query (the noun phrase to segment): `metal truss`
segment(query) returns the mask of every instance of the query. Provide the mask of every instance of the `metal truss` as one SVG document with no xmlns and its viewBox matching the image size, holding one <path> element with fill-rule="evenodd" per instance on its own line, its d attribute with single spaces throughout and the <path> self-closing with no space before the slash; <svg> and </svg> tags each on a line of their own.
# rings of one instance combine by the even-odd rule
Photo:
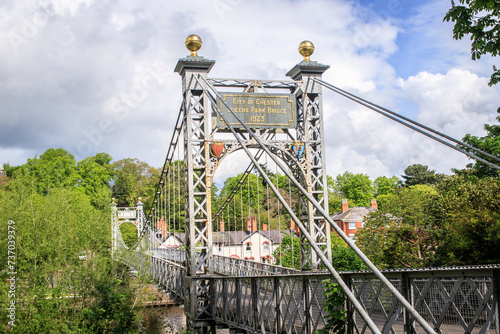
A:
<svg viewBox="0 0 500 334">
<path fill-rule="evenodd" d="M 315 74 L 303 73 L 300 78 L 303 80 L 298 83 L 296 95 L 299 113 L 297 129 L 297 140 L 304 142 L 306 149 L 306 183 L 308 193 L 320 204 L 324 211 L 328 213 L 328 196 L 325 159 L 324 134 L 324 125 L 322 107 L 322 94 L 321 85 L 317 84 L 311 84 L 309 78 L 316 77 L 321 77 L 321 75 L 316 73 Z M 302 195 L 301 202 L 302 219 L 313 239 L 320 248 L 324 249 L 325 256 L 331 261 L 331 253 L 330 226 L 326 223 L 323 215 Z M 303 247 L 308 244 L 303 235 L 301 237 L 301 260 L 301 264 L 302 268 L 316 270 L 320 268 L 321 264 L 320 260 L 310 247 Z M 328 66 L 323 66 L 322 71 L 326 70 Z"/>
<path fill-rule="evenodd" d="M 245 276 L 249 277 L 254 276 L 263 276 L 286 275 L 299 273 L 299 271 L 291 268 L 287 268 L 280 266 L 263 263 L 254 261 L 241 259 L 230 257 L 214 255 L 213 261 L 214 263 L 214 272 L 221 275 L 238 276 Z"/>
<path fill-rule="evenodd" d="M 127 249 L 129 248 L 124 242 L 120 230 L 120 225 L 124 223 L 131 223 L 135 225 L 137 229 L 138 239 L 141 243 L 141 238 L 144 230 L 145 218 L 142 209 L 143 203 L 138 203 L 138 207 L 117 207 L 116 203 L 113 203 L 111 207 L 111 220 L 112 242 L 112 254 L 114 254 L 118 249 L 123 248 Z M 134 248 L 138 245 L 135 245 L 131 248 Z"/>
<path fill-rule="evenodd" d="M 213 296 L 211 313 L 217 322 L 230 328 L 244 330 L 250 333 L 312 333 L 325 328 L 330 316 L 325 309 L 325 295 L 328 289 L 325 284 L 332 277 L 328 274 L 298 274 L 300 275 L 237 277 L 214 277 L 210 279 L 210 291 Z M 493 268 L 456 268 L 450 269 L 389 271 L 384 273 L 402 293 L 409 296 L 412 303 L 428 321 L 432 323 L 437 333 L 498 333 L 498 291 L 499 267 Z M 352 290 L 359 298 L 382 333 L 420 333 L 424 331 L 415 320 L 390 293 L 373 274 L 366 272 L 341 273 L 345 280 L 349 282 Z M 346 333 L 367 333 L 371 332 L 354 308 L 347 302 Z"/>
<path fill-rule="evenodd" d="M 272 89 L 287 89 L 294 90 L 296 85 L 296 81 L 286 80 L 279 81 L 273 80 L 266 80 L 244 79 L 224 79 L 211 78 L 207 79 L 216 87 L 229 87 L 246 88 L 252 86 L 257 86 L 261 87 L 265 89 L 269 88 Z"/>
</svg>

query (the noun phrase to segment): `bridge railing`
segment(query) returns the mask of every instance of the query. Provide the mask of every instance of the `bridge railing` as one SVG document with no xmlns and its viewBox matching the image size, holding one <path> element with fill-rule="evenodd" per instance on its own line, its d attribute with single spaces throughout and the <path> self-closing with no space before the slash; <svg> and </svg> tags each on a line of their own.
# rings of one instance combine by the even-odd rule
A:
<svg viewBox="0 0 500 334">
<path fill-rule="evenodd" d="M 237 328 L 256 333 L 312 333 L 325 327 L 329 316 L 325 310 L 325 301 L 326 281 L 332 278 L 330 274 L 301 274 L 303 275 L 239 277 L 208 277 L 200 278 L 208 287 L 211 303 L 209 312 L 213 321 L 231 328 Z M 383 272 L 397 288 L 428 322 L 440 333 L 499 333 L 498 305 L 499 291 L 499 267 L 483 268 L 472 268 L 390 271 Z M 349 285 L 382 333 L 425 333 L 410 313 L 406 311 L 374 274 L 366 272 L 342 273 L 344 279 Z M 372 333 L 359 314 L 347 300 L 345 305 L 347 333 Z"/>
<path fill-rule="evenodd" d="M 183 304 L 185 301 L 187 288 L 185 279 L 186 273 L 185 267 L 184 267 L 179 264 L 156 256 L 150 256 L 151 262 L 149 273 L 157 284 L 164 289 L 175 303 Z"/>
<path fill-rule="evenodd" d="M 248 260 L 241 259 L 230 257 L 214 255 L 213 260 L 214 272 L 224 275 L 235 276 L 257 276 L 280 275 L 287 275 L 300 273 L 300 271 L 290 268 Z"/>
<path fill-rule="evenodd" d="M 152 254 L 158 257 L 173 261 L 175 262 L 182 263 L 186 260 L 186 251 L 182 249 L 170 248 L 156 248 L 158 249 L 153 249 L 151 250 Z"/>
</svg>

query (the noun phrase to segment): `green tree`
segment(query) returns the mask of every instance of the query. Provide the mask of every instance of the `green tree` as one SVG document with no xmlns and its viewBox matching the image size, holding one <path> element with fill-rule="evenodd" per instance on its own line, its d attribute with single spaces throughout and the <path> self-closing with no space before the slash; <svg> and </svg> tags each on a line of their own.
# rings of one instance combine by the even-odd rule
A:
<svg viewBox="0 0 500 334">
<path fill-rule="evenodd" d="M 27 163 L 22 165 L 14 170 L 13 177 L 23 181 L 31 187 L 39 194 L 47 194 L 51 188 L 60 187 L 74 187 L 78 178 L 76 172 L 76 162 L 73 156 L 61 148 L 57 149 L 51 149 L 46 150 L 39 158 L 28 159 Z"/>
<path fill-rule="evenodd" d="M 132 247 L 137 243 L 138 239 L 138 232 L 137 228 L 134 224 L 130 223 L 124 223 L 120 225 L 120 233 L 126 246 L 130 248 L 131 247 Z"/>
<path fill-rule="evenodd" d="M 364 174 L 355 174 L 348 172 L 344 172 L 346 173 L 336 176 L 335 187 L 337 195 L 343 198 L 347 198 L 349 202 L 353 204 L 353 206 L 369 206 L 370 202 L 374 197 L 374 188 L 372 183 L 368 175 Z"/>
<path fill-rule="evenodd" d="M 99 153 L 95 156 L 86 158 L 84 160 L 77 162 L 77 170 L 78 174 L 77 189 L 82 192 L 90 198 L 93 205 L 102 209 L 108 207 L 111 200 L 111 183 L 113 175 L 112 165 L 110 163 L 112 159 L 110 155 L 106 153 Z"/>
<path fill-rule="evenodd" d="M 444 175 L 438 174 L 433 170 L 429 170 L 429 166 L 418 164 L 414 164 L 406 167 L 404 171 L 405 175 L 401 175 L 404 180 L 404 186 L 421 185 L 433 185 L 439 182 L 444 179 Z"/>
<path fill-rule="evenodd" d="M 480 179 L 466 175 L 452 177 L 437 186 L 439 197 L 436 213 L 443 223 L 446 233 L 442 241 L 442 249 L 440 253 L 440 265 L 468 265 L 500 263 L 500 253 L 494 250 L 500 250 L 500 179 L 488 177 Z"/>
<path fill-rule="evenodd" d="M 112 189 L 112 195 L 117 201 L 118 206 L 135 206 L 140 196 L 144 205 L 144 210 L 147 212 L 151 206 L 159 179 L 160 170 L 149 165 L 145 162 L 141 161 L 138 159 L 126 158 L 113 163 L 115 179 Z"/>
<path fill-rule="evenodd" d="M 228 205 L 224 215 L 224 219 L 226 223 L 226 228 L 229 228 L 229 223 L 226 219 L 228 210 L 230 216 L 229 220 L 239 222 L 236 227 L 238 230 L 246 228 L 246 217 L 253 216 L 260 217 L 260 224 L 268 224 L 269 228 L 279 230 L 287 229 L 290 216 L 284 207 L 279 201 L 277 197 L 261 176 L 251 173 L 236 193 L 230 205 Z M 287 177 L 278 173 L 274 174 L 270 173 L 269 176 L 274 185 L 277 186 L 280 194 L 293 209 L 297 208 L 299 198 L 297 188 L 289 182 Z M 231 194 L 240 180 L 243 173 L 236 176 L 227 178 L 218 196 L 219 203 L 214 211 L 217 211 L 229 194 Z"/>
<path fill-rule="evenodd" d="M 285 235 L 282 240 L 280 247 L 274 251 L 273 255 L 276 259 L 277 263 L 285 267 L 290 268 L 300 269 L 300 237 L 293 235 Z"/>
<path fill-rule="evenodd" d="M 471 54 L 473 60 L 480 59 L 482 55 L 489 54 L 496 57 L 500 51 L 500 42 L 498 36 L 500 32 L 500 4 L 498 1 L 486 0 L 457 0 L 461 5 L 455 5 L 454 1 L 452 0 L 452 7 L 444 17 L 444 21 L 451 21 L 455 23 L 453 31 L 453 38 L 459 40 L 463 38 L 467 35 L 470 35 L 471 42 Z M 500 79 L 500 71 L 495 67 L 489 83 L 490 86 L 498 83 Z"/>
<path fill-rule="evenodd" d="M 500 125 L 491 125 L 485 124 L 484 127 L 487 133 L 485 137 L 479 137 L 468 134 L 461 140 L 470 145 L 495 156 L 500 157 Z M 476 160 L 475 162 L 467 165 L 467 170 L 463 171 L 454 171 L 458 173 L 469 173 L 480 178 L 487 177 L 496 177 L 500 176 L 499 170 L 484 163 Z M 494 164 L 498 164 L 498 162 L 482 154 L 477 153 L 478 156 Z M 476 153 L 475 151 L 467 147 L 461 146 L 461 148 L 469 152 Z M 500 123 L 500 116 L 497 116 L 497 119 Z"/>
<path fill-rule="evenodd" d="M 349 271 L 362 270 L 366 268 L 362 261 L 355 253 L 343 240 L 334 233 L 332 233 L 331 242 L 332 240 L 332 266 L 338 271 Z M 282 266 L 291 268 L 300 269 L 300 237 L 293 235 L 284 236 L 280 247 L 275 251 L 274 256 Z"/>
<path fill-rule="evenodd" d="M 16 332 L 21 333 L 91 333 L 86 330 L 79 326 L 84 322 L 83 311 L 105 301 L 108 295 L 98 292 L 99 282 L 110 282 L 118 278 L 113 271 L 118 265 L 110 259 L 110 234 L 109 207 L 100 208 L 93 205 L 91 196 L 76 186 L 81 179 L 73 157 L 63 150 L 49 149 L 39 158 L 30 159 L 13 173 L 13 177 L 5 188 L 0 188 L 0 226 L 5 232 L 10 225 L 10 230 L 15 232 L 16 254 Z M 104 315 L 115 320 L 103 324 L 104 332 L 110 332 L 120 323 L 128 321 L 130 325 L 128 332 L 135 332 L 136 317 L 130 316 L 132 305 L 128 299 L 122 299 L 121 307 L 113 306 L 105 309 Z M 2 284 L 0 288 L 0 317 L 6 319 L 7 304 L 10 300 L 7 296 L 8 285 Z M 7 250 L 8 233 L 1 233 L 0 238 L 0 247 Z M 8 252 L 1 252 L 0 263 L 6 268 Z M 122 284 L 119 291 L 126 295 L 132 292 L 127 284 Z M 7 332 L 6 323 L 2 322 L 0 326 L 0 332 Z M 7 279 L 5 270 L 1 273 L 2 279 Z"/>
<path fill-rule="evenodd" d="M 435 218 L 433 208 L 429 204 L 434 202 L 437 195 L 435 187 L 424 185 L 414 185 L 404 189 L 395 196 L 393 201 L 384 209 L 377 210 L 366 217 L 365 227 L 357 232 L 357 243 L 360 248 L 375 264 L 382 267 L 397 268 L 405 267 L 410 268 L 428 266 L 434 263 L 437 251 L 442 235 L 442 230 Z"/>
<path fill-rule="evenodd" d="M 393 176 L 389 178 L 385 176 L 381 176 L 376 178 L 373 183 L 375 190 L 375 197 L 377 197 L 383 195 L 388 195 L 395 194 L 400 184 L 400 180 L 394 175 Z"/>
<path fill-rule="evenodd" d="M 473 60 L 480 59 L 482 55 L 489 54 L 496 57 L 500 51 L 500 41 L 498 37 L 500 30 L 500 4 L 498 1 L 484 0 L 459 0 L 460 5 L 456 5 L 452 0 L 452 7 L 447 13 L 443 20 L 454 22 L 453 38 L 459 40 L 470 34 L 471 42 L 471 54 Z M 466 143 L 490 154 L 500 157 L 500 126 L 484 124 L 487 135 L 483 137 L 478 137 L 467 134 L 462 140 Z M 478 161 L 467 166 L 469 172 L 476 176 L 480 177 L 499 176 L 499 170 Z M 500 70 L 494 66 L 492 75 L 490 76 L 489 86 L 497 84 L 500 80 Z M 481 154 L 476 154 L 480 157 L 497 165 L 499 163 Z M 467 151 L 475 153 L 473 150 L 462 146 L 461 148 Z M 500 107 L 496 110 L 500 114 Z M 496 118 L 500 122 L 500 115 Z"/>
<path fill-rule="evenodd" d="M 378 208 L 383 210 L 385 208 L 389 206 L 391 202 L 393 202 L 397 192 L 401 184 L 401 182 L 395 175 L 390 178 L 383 176 L 376 178 L 374 182 L 375 192 L 375 197 L 377 201 Z"/>
</svg>

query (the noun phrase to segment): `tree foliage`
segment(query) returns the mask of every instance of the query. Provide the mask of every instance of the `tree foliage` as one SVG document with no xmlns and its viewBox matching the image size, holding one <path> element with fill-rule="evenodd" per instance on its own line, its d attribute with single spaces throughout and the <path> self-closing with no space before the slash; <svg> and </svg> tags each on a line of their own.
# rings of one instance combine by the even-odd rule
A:
<svg viewBox="0 0 500 334">
<path fill-rule="evenodd" d="M 462 140 L 466 143 L 483 151 L 500 158 L 500 125 L 493 125 L 485 124 L 484 128 L 487 132 L 486 136 L 480 137 L 474 136 L 467 134 Z M 457 173 L 469 173 L 480 178 L 489 177 L 496 177 L 500 176 L 499 170 L 484 163 L 476 160 L 475 162 L 467 165 L 467 171 L 457 171 Z M 498 165 L 498 162 L 480 153 L 477 153 L 478 156 L 494 164 Z M 469 152 L 476 153 L 475 151 L 463 146 L 461 148 Z M 497 119 L 500 123 L 500 116 L 497 116 Z"/>
<path fill-rule="evenodd" d="M 488 264 L 500 262 L 500 255 L 492 249 L 500 249 L 500 179 L 488 177 L 479 179 L 469 174 L 451 176 L 434 186 L 417 185 L 408 187 L 399 192 L 388 206 L 369 215 L 366 220 L 365 228 L 357 232 L 357 244 L 376 265 L 383 267 L 417 267 L 459 265 Z"/>
<path fill-rule="evenodd" d="M 500 4 L 498 1 L 486 0 L 457 0 L 462 5 L 455 5 L 454 1 L 452 0 L 452 7 L 447 13 L 444 18 L 445 21 L 451 21 L 455 23 L 453 31 L 453 38 L 458 40 L 463 38 L 467 35 L 470 35 L 471 42 L 471 53 L 473 61 L 479 59 L 484 55 L 489 54 L 496 57 L 500 51 L 500 41 L 498 37 L 500 32 Z M 490 79 L 489 86 L 496 84 L 500 81 L 500 70 L 494 67 L 494 71 Z"/>
<path fill-rule="evenodd" d="M 401 175 L 404 180 L 404 186 L 421 185 L 433 185 L 439 182 L 444 179 L 444 175 L 436 173 L 434 170 L 430 170 L 428 166 L 419 164 L 414 164 L 406 167 L 404 171 L 405 175 Z"/>
<path fill-rule="evenodd" d="M 443 20 L 454 22 L 453 37 L 458 40 L 470 34 L 471 44 L 471 54 L 473 60 L 479 59 L 484 55 L 489 54 L 496 57 L 500 51 L 500 41 L 499 37 L 500 31 L 500 4 L 498 1 L 484 0 L 459 0 L 460 5 L 455 5 L 452 0 L 452 7 L 447 13 Z M 500 157 L 500 126 L 484 124 L 484 128 L 487 132 L 487 135 L 483 137 L 478 137 L 467 134 L 462 140 L 466 143 L 490 154 Z M 468 171 L 479 177 L 487 177 L 500 175 L 498 170 L 479 161 L 467 165 Z M 489 85 L 491 86 L 497 84 L 500 80 L 500 70 L 493 66 L 493 72 L 490 78 Z M 479 153 L 478 156 L 497 165 L 499 163 Z M 476 153 L 474 150 L 462 146 L 461 148 L 469 152 Z M 500 107 L 496 110 L 500 114 Z M 500 122 L 500 116 L 496 118 Z"/>
<path fill-rule="evenodd" d="M 445 237 L 441 244 L 442 249 L 441 254 L 442 258 L 439 264 L 446 265 L 464 265 L 500 263 L 500 253 L 494 250 L 500 250 L 500 180 L 496 178 L 478 178 L 464 175 L 453 177 L 436 186 L 439 194 L 438 211 L 446 232 Z"/>
<path fill-rule="evenodd" d="M 160 170 L 149 165 L 145 162 L 141 161 L 138 159 L 126 158 L 113 163 L 115 178 L 114 184 L 112 188 L 113 192 L 113 196 L 117 201 L 118 206 L 135 206 L 138 201 L 138 198 L 141 197 L 144 204 L 144 210 L 148 211 L 151 206 L 151 201 L 153 200 L 159 178 Z"/>
<path fill-rule="evenodd" d="M 364 228 L 357 232 L 357 243 L 366 255 L 378 266 L 393 268 L 411 268 L 427 266 L 433 264 L 441 235 L 441 231 L 434 218 L 429 203 L 432 203 L 436 195 L 435 189 L 427 185 L 414 185 L 402 190 L 384 210 L 379 210 L 367 216 Z"/>
<path fill-rule="evenodd" d="M 226 223 L 225 230 L 244 230 L 246 227 L 246 217 L 258 216 L 260 224 L 268 224 L 269 229 L 281 230 L 288 229 L 290 217 L 284 206 L 280 203 L 278 198 L 266 183 L 264 178 L 255 174 L 250 173 L 248 177 L 242 184 L 240 189 L 235 194 L 233 200 L 228 204 L 223 217 L 220 218 Z M 277 187 L 280 194 L 291 208 L 297 212 L 299 197 L 297 188 L 288 181 L 287 177 L 281 174 L 267 171 L 272 182 Z M 243 174 L 240 174 L 234 177 L 230 177 L 225 180 L 224 185 L 220 191 L 213 211 L 216 212 L 237 185 Z"/>
<path fill-rule="evenodd" d="M 346 198 L 354 206 L 369 206 L 370 202 L 374 197 L 374 187 L 368 175 L 364 174 L 355 174 L 348 172 L 346 172 L 337 176 L 334 184 L 332 187 L 332 193 L 336 195 L 337 198 Z"/>
<path fill-rule="evenodd" d="M 72 156 L 62 149 L 49 149 L 38 158 L 29 159 L 27 163 L 15 168 L 6 187 L 0 188 L 0 223 L 6 233 L 8 224 L 15 227 L 16 314 L 15 333 L 96 333 L 93 328 L 86 325 L 88 310 L 99 310 L 102 319 L 110 319 L 100 323 L 99 333 L 127 333 L 136 332 L 135 325 L 137 319 L 133 314 L 129 296 L 131 291 L 126 282 L 127 276 L 114 274 L 114 269 L 118 269 L 117 264 L 111 260 L 109 249 L 111 242 L 110 237 L 109 206 L 103 207 L 95 200 L 101 196 L 102 201 L 110 202 L 110 191 L 106 184 L 110 173 L 99 168 L 109 163 L 109 156 L 98 155 L 77 165 Z M 0 317 L 6 319 L 7 304 L 10 300 L 7 295 L 9 284 L 1 284 L 0 289 Z M 0 237 L 0 248 L 7 251 L 8 234 L 2 233 Z M 0 259 L 3 269 L 7 267 L 7 252 L 1 252 Z M 108 290 L 98 288 L 102 282 L 114 282 Z M 7 332 L 6 321 L 0 323 L 0 332 Z M 108 303 L 110 296 L 120 300 L 120 304 Z M 2 278 L 9 278 L 3 271 Z"/>
<path fill-rule="evenodd" d="M 331 237 L 332 243 L 332 266 L 338 271 L 352 271 L 365 269 L 365 266 L 360 258 L 355 253 L 343 240 L 334 233 L 333 232 Z M 284 236 L 281 244 L 281 248 L 279 248 L 275 251 L 274 255 L 279 264 L 286 267 L 300 269 L 300 237 L 293 235 Z M 309 247 L 307 244 L 303 247 Z"/>
</svg>

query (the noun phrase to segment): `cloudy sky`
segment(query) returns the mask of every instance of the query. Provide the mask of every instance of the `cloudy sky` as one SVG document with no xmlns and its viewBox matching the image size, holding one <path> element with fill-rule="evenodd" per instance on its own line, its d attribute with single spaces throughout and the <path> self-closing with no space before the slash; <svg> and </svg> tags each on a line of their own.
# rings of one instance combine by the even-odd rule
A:
<svg viewBox="0 0 500 334">
<path fill-rule="evenodd" d="M 50 148 L 65 148 L 78 160 L 105 151 L 116 160 L 129 157 L 138 158 L 156 167 L 162 166 L 181 101 L 181 78 L 173 71 L 178 59 L 189 54 L 183 43 L 188 34 L 196 33 L 204 40 L 199 55 L 217 61 L 209 76 L 257 79 L 287 79 L 284 74 L 302 59 L 296 49 L 302 40 L 311 40 L 317 49 L 311 59 L 332 66 L 322 77 L 333 84 L 459 139 L 466 134 L 484 135 L 483 123 L 495 123 L 496 109 L 500 102 L 498 89 L 486 85 L 495 60 L 489 57 L 473 62 L 470 58 L 470 42 L 452 40 L 452 24 L 441 22 L 450 5 L 450 0 L 375 0 L 332 0 L 316 1 L 292 0 L 254 1 L 232 0 L 139 1 L 73 0 L 3 0 L 0 6 L 0 163 L 21 164 Z M 408 164 L 422 163 L 439 172 L 449 173 L 452 167 L 464 167 L 468 160 L 457 153 L 326 90 L 324 96 L 328 174 L 334 176 L 345 171 L 368 174 L 372 177 L 400 175 Z M 242 171 L 247 166 L 232 162 L 216 174 L 219 182 L 229 173 Z"/>
</svg>

